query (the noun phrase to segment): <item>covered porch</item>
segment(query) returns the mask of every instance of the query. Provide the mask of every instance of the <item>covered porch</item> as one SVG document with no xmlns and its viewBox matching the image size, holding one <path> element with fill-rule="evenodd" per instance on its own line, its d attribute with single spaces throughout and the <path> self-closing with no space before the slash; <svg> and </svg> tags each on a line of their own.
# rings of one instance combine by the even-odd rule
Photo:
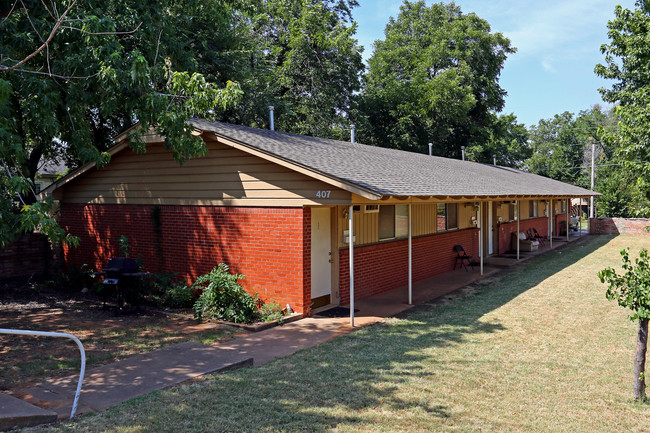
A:
<svg viewBox="0 0 650 433">
<path fill-rule="evenodd" d="M 354 327 L 355 310 L 367 299 L 385 296 L 388 304 L 404 303 L 408 306 L 433 298 L 458 286 L 468 284 L 466 278 L 458 276 L 458 272 L 448 272 L 456 267 L 455 245 L 461 245 L 469 253 L 475 265 L 473 274 L 488 275 L 495 269 L 499 269 L 565 244 L 575 238 L 569 228 L 570 214 L 570 197 L 529 196 L 520 197 L 412 197 L 383 199 L 372 205 L 363 203 L 340 207 L 334 213 L 339 215 L 337 227 L 333 229 L 340 241 L 337 246 L 336 263 L 340 305 L 350 305 L 350 324 Z M 542 239 L 533 251 L 527 252 L 516 234 L 530 232 L 536 225 Z M 390 236 L 382 238 L 382 224 L 385 220 L 389 222 Z M 389 211 L 389 218 L 382 219 L 383 210 Z M 396 294 L 402 301 L 392 298 L 390 294 Z"/>
<path fill-rule="evenodd" d="M 552 245 L 548 242 L 536 251 L 530 252 L 521 251 L 519 261 L 516 257 L 504 256 L 491 256 L 484 259 L 482 274 L 479 266 L 475 266 L 473 270 L 466 271 L 462 268 L 436 275 L 432 277 L 412 283 L 412 295 L 411 303 L 409 303 L 409 285 L 405 285 L 376 295 L 356 300 L 353 304 L 355 309 L 354 316 L 354 326 L 361 326 L 379 321 L 384 318 L 394 316 L 419 304 L 434 302 L 444 302 L 447 296 L 451 298 L 469 293 L 473 290 L 472 284 L 488 279 L 505 270 L 516 266 L 531 258 L 546 254 L 553 250 L 562 249 L 568 245 L 586 239 L 587 235 L 585 231 L 570 232 L 569 237 L 554 237 Z M 327 306 L 313 310 L 315 317 L 320 312 L 331 307 Z M 349 320 L 348 316 L 338 319 L 343 323 Z M 343 307 L 350 308 L 349 304 Z"/>
</svg>

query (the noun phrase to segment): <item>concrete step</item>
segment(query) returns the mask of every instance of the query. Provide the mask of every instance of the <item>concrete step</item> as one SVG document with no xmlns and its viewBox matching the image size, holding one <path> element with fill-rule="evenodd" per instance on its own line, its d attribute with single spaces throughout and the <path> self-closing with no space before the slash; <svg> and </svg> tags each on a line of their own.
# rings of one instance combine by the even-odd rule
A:
<svg viewBox="0 0 650 433">
<path fill-rule="evenodd" d="M 18 428 L 29 427 L 49 423 L 57 422 L 57 413 L 43 409 L 21 400 L 6 394 L 0 393 L 0 431 L 5 431 Z"/>
</svg>

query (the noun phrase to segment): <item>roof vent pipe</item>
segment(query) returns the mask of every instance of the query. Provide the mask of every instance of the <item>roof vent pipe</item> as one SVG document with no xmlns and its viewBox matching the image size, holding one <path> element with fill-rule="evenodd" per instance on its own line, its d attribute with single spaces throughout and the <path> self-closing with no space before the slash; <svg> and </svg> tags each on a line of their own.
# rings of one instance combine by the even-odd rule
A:
<svg viewBox="0 0 650 433">
<path fill-rule="evenodd" d="M 429 156 L 432 156 L 432 151 L 433 143 L 428 143 L 429 149 Z"/>
<path fill-rule="evenodd" d="M 462 160 L 465 161 L 465 146 L 461 146 Z"/>
<path fill-rule="evenodd" d="M 495 166 L 497 165 L 496 156 L 497 155 L 493 155 L 493 165 Z"/>
<path fill-rule="evenodd" d="M 350 127 L 350 141 L 351 143 L 355 143 L 355 124 L 351 124 Z"/>
<path fill-rule="evenodd" d="M 270 130 L 272 131 L 276 130 L 274 128 L 274 106 L 269 106 L 270 118 Z"/>
</svg>

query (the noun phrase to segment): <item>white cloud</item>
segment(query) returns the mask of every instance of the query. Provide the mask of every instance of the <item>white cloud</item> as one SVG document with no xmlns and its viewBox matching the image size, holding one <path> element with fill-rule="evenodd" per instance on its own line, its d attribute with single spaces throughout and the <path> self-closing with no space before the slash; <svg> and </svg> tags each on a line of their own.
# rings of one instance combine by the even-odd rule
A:
<svg viewBox="0 0 650 433">
<path fill-rule="evenodd" d="M 554 66 L 553 63 L 553 59 L 548 57 L 542 59 L 541 64 L 542 68 L 548 72 L 553 73 L 557 73 L 557 71 Z"/>
<path fill-rule="evenodd" d="M 503 32 L 518 49 L 518 56 L 540 56 L 553 54 L 559 57 L 572 56 L 579 52 L 591 51 L 596 52 L 599 48 L 599 43 L 593 44 L 594 39 L 606 43 L 606 24 L 611 19 L 617 2 L 610 0 L 559 1 L 555 0 L 542 2 L 525 0 L 517 2 L 502 0 L 492 2 L 486 13 L 495 10 L 497 5 L 502 5 L 500 14 L 491 16 L 482 16 L 478 10 L 478 14 L 493 24 L 493 30 Z M 634 0 L 621 1 L 624 7 L 633 7 Z M 461 5 L 467 2 L 460 1 Z"/>
</svg>

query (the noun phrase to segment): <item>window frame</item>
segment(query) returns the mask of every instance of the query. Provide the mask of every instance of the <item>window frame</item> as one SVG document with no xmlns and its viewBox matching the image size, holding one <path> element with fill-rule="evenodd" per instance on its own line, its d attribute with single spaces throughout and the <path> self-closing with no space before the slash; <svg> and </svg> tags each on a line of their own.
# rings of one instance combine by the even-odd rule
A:
<svg viewBox="0 0 650 433">
<path fill-rule="evenodd" d="M 446 232 L 459 229 L 459 208 L 458 203 L 436 203 L 436 233 Z M 451 206 L 455 209 L 453 212 L 453 218 L 451 221 L 456 224 L 452 226 L 450 223 L 450 206 Z M 444 229 L 439 227 L 440 223 L 438 220 L 442 214 L 443 215 L 444 221 Z"/>
<path fill-rule="evenodd" d="M 405 204 L 394 204 L 392 205 L 379 205 L 378 214 L 378 241 L 384 241 L 398 239 L 403 239 L 408 237 L 408 217 L 409 207 Z M 392 213 L 387 211 L 388 208 L 392 209 Z M 387 222 L 392 220 L 392 224 Z M 390 228 L 385 225 L 390 224 Z M 387 236 L 389 234 L 392 236 Z"/>
</svg>

